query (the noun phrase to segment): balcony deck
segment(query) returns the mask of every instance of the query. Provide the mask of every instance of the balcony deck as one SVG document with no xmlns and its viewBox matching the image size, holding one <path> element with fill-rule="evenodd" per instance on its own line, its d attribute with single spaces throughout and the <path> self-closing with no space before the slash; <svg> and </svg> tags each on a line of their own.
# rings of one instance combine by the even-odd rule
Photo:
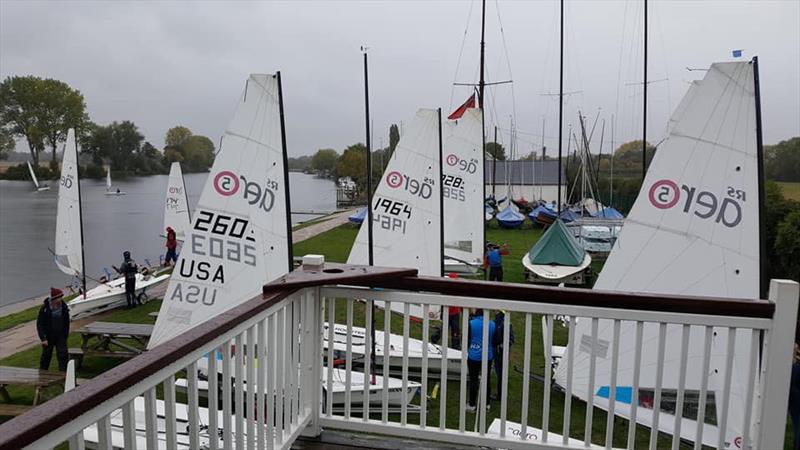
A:
<svg viewBox="0 0 800 450">
<path fill-rule="evenodd" d="M 56 398 L 0 426 L 0 448 L 51 448 L 69 440 L 70 447 L 129 448 L 459 448 L 480 446 L 506 448 L 626 448 L 686 447 L 680 437 L 666 436 L 605 413 L 604 409 L 621 411 L 613 396 L 602 406 L 571 397 L 580 393 L 568 381 L 560 394 L 546 375 L 542 386 L 532 383 L 534 368 L 552 359 L 554 317 L 565 317 L 570 336 L 578 320 L 588 323 L 630 324 L 643 329 L 665 330 L 667 326 L 716 333 L 740 332 L 752 337 L 746 353 L 750 367 L 741 401 L 746 412 L 739 423 L 726 423 L 732 395 L 729 380 L 710 397 L 707 380 L 691 380 L 703 386 L 699 393 L 688 395 L 683 383 L 672 393 L 656 378 L 653 403 L 634 401 L 623 408 L 648 419 L 655 429 L 672 417 L 651 408 L 664 395 L 678 412 L 695 397 L 700 411 L 718 411 L 714 427 L 698 426 L 697 440 L 711 447 L 724 448 L 731 429 L 738 433 L 735 444 L 745 448 L 783 448 L 790 368 L 799 288 L 796 282 L 772 280 L 769 300 L 739 300 L 604 292 L 477 281 L 418 277 L 415 270 L 326 264 L 318 267 L 304 267 L 264 287 L 263 295 L 238 306 Z M 477 414 L 467 413 L 467 355 L 449 348 L 449 321 L 442 321 L 442 347 L 428 345 L 435 313 L 449 307 L 482 308 L 485 320 L 497 310 L 525 325 L 516 331 L 516 349 L 523 348 L 522 357 L 510 362 L 508 326 L 502 335 L 502 394 L 489 413 L 482 407 Z M 388 382 L 358 384 L 357 379 L 371 379 L 372 373 L 400 373 L 400 396 L 391 396 Z M 611 355 L 590 351 L 591 359 L 618 358 L 619 337 L 607 343 Z M 176 378 L 186 376 L 187 404 L 176 403 Z M 545 359 L 532 361 L 533 335 L 541 333 Z M 570 371 L 580 350 L 569 346 L 561 361 Z M 371 333 L 357 334 L 356 327 L 374 322 L 377 330 L 374 345 Z M 487 346 L 483 346 L 479 372 L 488 378 Z M 337 320 L 346 335 L 341 339 L 326 324 Z M 213 409 L 209 412 L 200 401 L 202 383 Z M 736 340 L 731 340 L 723 357 L 732 360 Z M 412 324 L 411 306 L 423 312 L 421 320 Z M 595 331 L 585 345 L 590 349 L 599 348 Z M 488 403 L 484 389 L 478 389 L 478 406 Z M 488 342 L 488 320 L 483 321 L 483 341 Z M 509 385 L 510 373 L 518 373 L 519 384 Z M 594 387 L 595 366 L 585 375 Z M 360 406 L 355 403 L 359 396 L 373 401 Z M 467 348 L 467 335 L 461 334 L 461 348 Z M 465 330 L 469 321 L 464 313 L 461 324 Z M 500 425 L 490 431 L 491 417 Z M 426 395 L 411 396 L 416 387 Z M 676 427 L 687 420 L 675 418 Z M 686 371 L 686 356 L 679 361 Z"/>
</svg>

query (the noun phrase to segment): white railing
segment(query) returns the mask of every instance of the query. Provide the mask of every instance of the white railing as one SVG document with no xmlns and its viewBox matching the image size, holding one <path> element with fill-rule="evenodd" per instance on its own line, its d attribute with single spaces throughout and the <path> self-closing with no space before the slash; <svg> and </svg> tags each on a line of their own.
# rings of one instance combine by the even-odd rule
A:
<svg viewBox="0 0 800 450">
<path fill-rule="evenodd" d="M 592 325 L 591 349 L 596 347 L 598 321 L 609 321 L 617 329 L 623 324 L 659 327 L 662 343 L 666 325 L 710 331 L 735 329 L 753 336 L 749 359 L 762 370 L 748 373 L 742 448 L 783 448 L 798 284 L 790 281 L 772 281 L 769 300 L 775 304 L 774 313 L 751 316 L 741 311 L 719 312 L 719 301 L 670 298 L 678 301 L 664 307 L 643 297 L 625 295 L 625 307 L 613 304 L 615 295 L 582 291 L 408 277 L 383 284 L 372 281 L 363 287 L 331 285 L 330 281 L 297 290 L 288 283 L 282 292 L 254 299 L 187 333 L 120 366 L 25 415 L 0 426 L 0 447 L 51 448 L 68 439 L 72 448 L 82 448 L 84 442 L 98 448 L 216 448 L 256 449 L 288 448 L 301 435 L 320 436 L 322 427 L 458 444 L 506 448 L 665 447 L 677 447 L 679 440 L 613 419 L 600 409 L 573 398 L 571 382 L 557 390 L 551 380 L 552 344 L 566 344 L 579 320 Z M 450 306 L 483 310 L 482 342 L 489 342 L 489 321 L 497 311 L 505 311 L 505 324 L 514 323 L 517 341 L 512 347 L 509 325 L 502 334 L 501 394 L 490 410 L 484 382 L 477 391 L 477 412 L 468 411 L 470 384 L 468 355 L 451 348 L 449 322 L 429 320 L 429 311 Z M 478 379 L 497 382 L 487 362 L 488 347 L 482 346 Z M 721 419 L 729 402 L 730 386 L 727 382 L 723 397 L 714 400 Z M 571 345 L 560 359 L 570 370 L 574 364 L 575 351 Z M 411 304 L 422 305 L 423 317 L 418 323 L 409 314 Z M 429 345 L 434 327 L 441 327 L 442 346 Z M 616 369 L 620 333 L 609 344 Z M 588 376 L 591 393 L 596 391 L 594 357 Z M 682 410 L 685 399 L 681 381 L 674 410 Z M 386 308 L 375 312 L 376 338 L 368 331 L 376 304 Z M 699 396 L 699 418 L 707 406 L 704 386 Z M 392 302 L 403 305 L 405 313 L 399 316 L 390 312 Z M 460 348 L 468 348 L 468 332 L 460 335 Z M 460 315 L 460 328 L 469 329 L 467 314 Z M 660 404 L 660 378 L 655 387 L 655 405 Z M 644 408 L 634 399 L 631 403 L 632 415 Z M 723 437 L 727 425 L 724 418 L 717 423 Z M 201 395 L 206 394 L 208 407 L 201 407 Z M 655 407 L 652 420 L 657 426 L 659 417 Z M 683 372 L 687 363 L 684 351 L 681 362 Z M 432 286 L 447 286 L 437 294 Z M 186 393 L 176 392 L 176 380 Z M 702 310 L 707 305 L 705 314 L 685 312 Z M 589 306 L 596 298 L 601 306 Z"/>
</svg>

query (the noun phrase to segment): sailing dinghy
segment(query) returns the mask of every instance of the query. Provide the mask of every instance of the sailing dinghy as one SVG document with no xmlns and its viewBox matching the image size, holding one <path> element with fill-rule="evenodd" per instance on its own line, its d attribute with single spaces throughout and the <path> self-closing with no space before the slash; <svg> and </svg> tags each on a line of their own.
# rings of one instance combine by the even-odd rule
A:
<svg viewBox="0 0 800 450">
<path fill-rule="evenodd" d="M 179 161 L 171 164 L 164 206 L 164 218 L 163 229 L 170 227 L 175 231 L 176 239 L 183 241 L 191 228 L 190 213 L 187 194 Z"/>
<path fill-rule="evenodd" d="M 700 81 L 695 81 L 671 117 L 668 137 L 660 146 L 651 163 L 641 190 L 616 243 L 595 285 L 599 289 L 620 291 L 739 298 L 761 298 L 759 214 L 760 210 L 760 125 L 757 114 L 757 61 L 713 64 Z M 682 325 L 667 325 L 663 368 L 662 399 L 658 429 L 664 433 L 675 434 L 675 425 L 680 424 L 680 438 L 718 448 L 750 448 L 751 442 L 743 442 L 747 383 L 747 373 L 758 373 L 752 362 L 750 333 L 738 333 L 734 338 L 733 362 L 730 375 L 725 369 L 729 328 L 715 328 L 710 355 L 706 416 L 696 420 L 703 373 L 704 327 L 691 326 L 688 342 L 684 409 L 676 422 L 675 403 L 668 400 L 676 395 L 681 377 Z M 616 399 L 614 412 L 621 417 L 630 418 L 632 398 L 639 398 L 636 422 L 651 427 L 654 417 L 653 392 L 656 384 L 659 326 L 653 323 L 644 324 L 638 392 L 632 393 L 636 326 L 633 322 L 622 322 L 619 337 L 619 359 L 616 374 Z M 580 320 L 575 328 L 576 349 L 571 383 L 573 394 L 586 401 L 591 359 L 591 320 Z M 612 357 L 604 351 L 596 354 L 594 405 L 605 410 L 609 408 Z M 600 318 L 596 342 L 613 342 L 613 323 Z M 726 421 L 721 416 L 726 376 L 730 376 L 730 393 Z M 555 381 L 563 387 L 569 382 L 566 364 L 559 364 Z M 726 433 L 721 436 L 716 424 L 727 423 Z"/>
<path fill-rule="evenodd" d="M 109 196 L 113 196 L 126 195 L 126 192 L 120 190 L 119 188 L 113 189 L 112 186 L 110 170 L 110 166 L 107 167 L 106 186 L 106 190 L 105 195 Z"/>
<path fill-rule="evenodd" d="M 49 185 L 44 184 L 40 184 L 36 176 L 32 166 L 30 162 L 26 161 L 27 166 L 31 177 L 31 179 L 37 192 L 47 191 L 50 189 Z"/>
<path fill-rule="evenodd" d="M 576 240 L 561 220 L 557 219 L 522 259 L 527 281 L 537 283 L 560 284 L 584 284 L 586 280 L 586 273 L 591 263 L 591 258 Z"/>
<path fill-rule="evenodd" d="M 83 250 L 83 233 L 82 229 L 80 184 L 78 174 L 77 153 L 78 153 L 74 130 L 69 129 L 63 152 L 61 178 L 58 196 L 54 258 L 55 263 L 62 272 L 81 279 L 81 294 L 67 302 L 72 318 L 88 315 L 104 309 L 125 304 L 125 282 L 123 277 L 102 283 L 96 287 L 87 291 Z M 143 300 L 147 298 L 149 290 L 154 289 L 169 278 L 168 274 L 156 275 L 136 273 L 136 295 Z"/>
</svg>

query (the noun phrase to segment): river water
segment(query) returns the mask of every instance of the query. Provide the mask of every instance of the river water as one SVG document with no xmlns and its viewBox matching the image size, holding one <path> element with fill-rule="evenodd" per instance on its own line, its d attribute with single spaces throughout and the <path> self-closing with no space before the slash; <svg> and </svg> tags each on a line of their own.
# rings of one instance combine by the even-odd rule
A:
<svg viewBox="0 0 800 450">
<path fill-rule="evenodd" d="M 159 255 L 163 255 L 165 239 L 161 237 L 163 220 L 163 203 L 168 179 L 165 175 L 114 180 L 114 186 L 128 194 L 123 196 L 105 196 L 105 180 L 81 180 L 81 186 L 86 267 L 88 277 L 99 278 L 105 269 L 121 263 L 123 250 L 130 250 L 136 262 L 158 264 Z M 0 306 L 48 292 L 50 286 L 64 287 L 73 281 L 55 267 L 51 251 L 54 245 L 57 204 L 57 182 L 51 181 L 51 191 L 36 192 L 30 182 L 0 180 Z M 291 211 L 329 212 L 336 209 L 335 183 L 300 173 L 290 173 Z M 195 208 L 208 173 L 184 175 L 191 212 Z M 309 220 L 315 216 L 294 213 L 293 223 Z"/>
</svg>

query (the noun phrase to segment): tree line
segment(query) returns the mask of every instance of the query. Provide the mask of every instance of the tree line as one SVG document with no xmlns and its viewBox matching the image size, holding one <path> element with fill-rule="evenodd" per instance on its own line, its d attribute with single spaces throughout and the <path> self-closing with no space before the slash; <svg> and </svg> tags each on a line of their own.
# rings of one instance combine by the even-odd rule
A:
<svg viewBox="0 0 800 450">
<path fill-rule="evenodd" d="M 59 177 L 58 158 L 59 149 L 66 139 L 67 129 L 74 128 L 81 149 L 80 162 L 82 176 L 93 178 L 105 176 L 104 164 L 108 165 L 113 172 L 122 175 L 147 175 L 168 173 L 171 162 L 181 162 L 183 170 L 189 172 L 207 171 L 213 163 L 215 146 L 209 138 L 194 134 L 185 126 L 177 126 L 167 131 L 164 150 L 158 149 L 148 141 L 133 122 L 128 120 L 116 121 L 103 125 L 93 122 L 87 112 L 85 99 L 80 92 L 62 81 L 31 76 L 16 76 L 6 78 L 0 85 L 0 159 L 6 159 L 15 149 L 17 139 L 24 139 L 28 146 L 29 160 L 40 178 L 46 179 Z M 8 169 L 1 177 L 9 179 L 28 179 L 29 175 L 25 163 Z M 45 157 L 50 154 L 49 167 L 41 167 L 40 162 Z"/>
</svg>

